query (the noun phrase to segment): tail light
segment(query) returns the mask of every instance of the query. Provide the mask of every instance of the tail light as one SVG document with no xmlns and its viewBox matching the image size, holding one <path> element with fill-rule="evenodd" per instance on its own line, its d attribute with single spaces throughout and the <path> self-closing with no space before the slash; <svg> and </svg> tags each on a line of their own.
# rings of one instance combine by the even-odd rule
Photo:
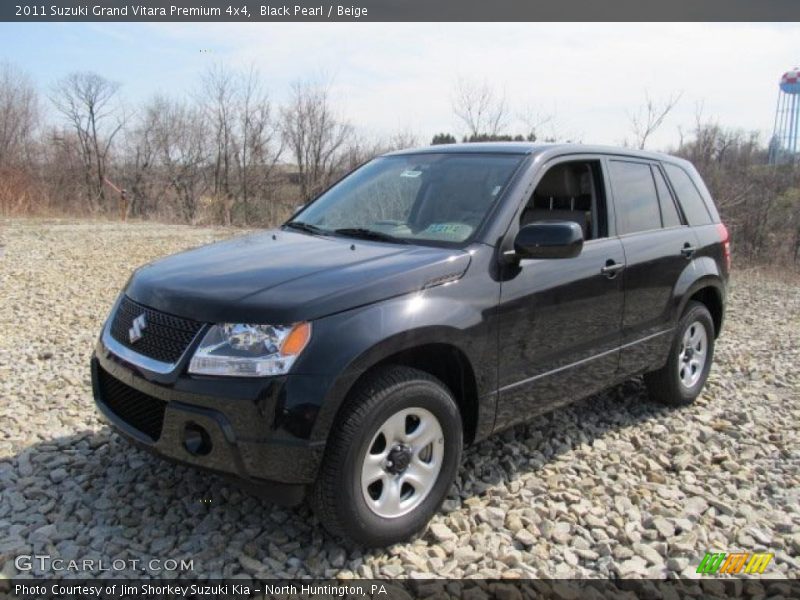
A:
<svg viewBox="0 0 800 600">
<path fill-rule="evenodd" d="M 726 270 L 730 271 L 731 265 L 731 261 L 730 238 L 729 232 L 727 228 L 722 222 L 717 225 L 717 229 L 720 235 L 723 251 L 724 261 L 725 259 Z"/>
</svg>

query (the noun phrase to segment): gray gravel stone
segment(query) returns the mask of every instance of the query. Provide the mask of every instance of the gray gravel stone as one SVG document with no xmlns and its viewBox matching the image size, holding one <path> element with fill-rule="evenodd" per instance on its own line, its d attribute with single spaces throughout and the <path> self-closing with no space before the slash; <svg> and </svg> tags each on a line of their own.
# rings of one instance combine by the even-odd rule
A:
<svg viewBox="0 0 800 600">
<path fill-rule="evenodd" d="M 496 507 L 489 507 L 477 513 L 480 521 L 487 523 L 494 528 L 501 528 L 504 526 L 505 518 L 505 512 L 503 509 Z"/>
<path fill-rule="evenodd" d="M 307 507 L 279 509 L 212 475 L 169 463 L 135 449 L 104 425 L 93 406 L 88 363 L 98 332 L 115 297 L 133 269 L 163 255 L 246 232 L 229 229 L 99 221 L 8 219 L 0 221 L 0 242 L 5 252 L 0 261 L 0 323 L 15 323 L 0 334 L 0 490 L 0 574 L 13 576 L 15 555 L 41 550 L 68 560 L 128 558 L 194 558 L 196 568 L 187 577 L 452 577 L 696 577 L 697 562 L 709 548 L 738 549 L 745 543 L 776 553 L 765 576 L 800 576 L 800 390 L 799 282 L 796 277 L 775 278 L 752 271 L 733 273 L 725 322 L 707 387 L 694 405 L 672 411 L 649 401 L 641 380 L 633 380 L 468 448 L 455 485 L 425 537 L 389 548 L 348 550 L 321 529 Z M 124 573 L 130 577 L 159 576 L 140 569 Z"/>
<path fill-rule="evenodd" d="M 535 544 L 537 540 L 536 536 L 532 533 L 525 529 L 521 529 L 514 535 L 514 539 L 526 546 L 531 546 Z"/>
<path fill-rule="evenodd" d="M 663 563 L 663 559 L 661 556 L 653 547 L 646 544 L 637 543 L 633 545 L 633 550 L 637 555 L 642 557 L 649 563 L 653 565 L 659 565 Z"/>
<path fill-rule="evenodd" d="M 469 546 L 459 546 L 454 550 L 453 555 L 459 566 L 463 567 L 471 564 L 477 561 L 484 556 Z"/>
<path fill-rule="evenodd" d="M 666 564 L 668 569 L 671 571 L 680 573 L 689 566 L 689 559 L 684 557 L 672 557 L 667 560 Z"/>
<path fill-rule="evenodd" d="M 432 535 L 437 542 L 442 542 L 450 540 L 455 539 L 456 535 L 443 523 L 432 523 L 429 528 L 429 530 Z"/>
<path fill-rule="evenodd" d="M 63 468 L 57 468 L 50 472 L 50 479 L 55 483 L 59 483 L 64 480 L 68 476 L 67 471 Z"/>
<path fill-rule="evenodd" d="M 672 538 L 675 534 L 675 528 L 673 524 L 672 524 L 664 518 L 659 516 L 654 518 L 652 522 L 653 527 L 658 531 L 659 535 L 663 538 Z"/>
<path fill-rule="evenodd" d="M 708 504 L 704 498 L 696 496 L 686 500 L 683 505 L 683 513 L 688 516 L 698 518 L 708 508 Z"/>
</svg>

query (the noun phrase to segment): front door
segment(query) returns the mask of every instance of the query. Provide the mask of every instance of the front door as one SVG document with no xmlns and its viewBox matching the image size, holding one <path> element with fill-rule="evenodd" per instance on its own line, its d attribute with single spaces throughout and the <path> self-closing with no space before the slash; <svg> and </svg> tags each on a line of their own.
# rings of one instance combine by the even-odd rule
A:
<svg viewBox="0 0 800 600">
<path fill-rule="evenodd" d="M 612 383 L 617 371 L 623 310 L 623 273 L 625 261 L 621 240 L 608 236 L 606 190 L 600 161 L 573 161 L 552 165 L 542 178 L 521 217 L 520 226 L 536 220 L 551 218 L 572 220 L 581 224 L 586 239 L 581 255 L 570 259 L 524 260 L 503 276 L 498 313 L 499 333 L 499 394 L 496 429 L 501 429 L 603 388 Z"/>
</svg>

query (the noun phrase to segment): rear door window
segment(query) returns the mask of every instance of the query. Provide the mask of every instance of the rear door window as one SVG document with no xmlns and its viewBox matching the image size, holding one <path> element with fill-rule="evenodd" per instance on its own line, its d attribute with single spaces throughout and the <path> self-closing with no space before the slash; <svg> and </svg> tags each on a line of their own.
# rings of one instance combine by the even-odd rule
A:
<svg viewBox="0 0 800 600">
<path fill-rule="evenodd" d="M 613 189 L 618 235 L 657 229 L 662 227 L 658 198 L 654 181 L 649 164 L 625 161 L 613 160 L 609 163 L 611 181 Z"/>
<path fill-rule="evenodd" d="M 681 168 L 677 166 L 665 163 L 664 167 L 686 217 L 689 225 L 702 225 L 712 223 L 711 217 L 707 209 L 704 201 L 700 193 L 688 174 Z"/>
<path fill-rule="evenodd" d="M 653 174 L 656 184 L 661 210 L 662 221 L 664 228 L 678 226 L 682 224 L 679 214 L 672 195 L 667 185 L 661 170 L 657 167 L 653 165 Z"/>
</svg>

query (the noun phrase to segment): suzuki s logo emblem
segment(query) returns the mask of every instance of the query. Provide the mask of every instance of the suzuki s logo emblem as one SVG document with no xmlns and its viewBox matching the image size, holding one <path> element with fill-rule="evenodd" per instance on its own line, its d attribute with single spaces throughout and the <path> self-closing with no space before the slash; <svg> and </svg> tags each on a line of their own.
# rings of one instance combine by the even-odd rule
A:
<svg viewBox="0 0 800 600">
<path fill-rule="evenodd" d="M 129 330 L 129 339 L 131 343 L 137 342 L 143 335 L 143 331 L 147 325 L 145 313 L 143 313 L 135 318 L 132 323 L 132 326 Z"/>
</svg>

